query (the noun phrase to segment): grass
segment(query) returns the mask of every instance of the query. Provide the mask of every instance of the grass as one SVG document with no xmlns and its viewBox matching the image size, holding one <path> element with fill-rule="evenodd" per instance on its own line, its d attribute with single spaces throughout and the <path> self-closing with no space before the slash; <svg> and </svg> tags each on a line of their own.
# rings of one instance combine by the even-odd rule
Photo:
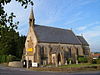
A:
<svg viewBox="0 0 100 75">
<path fill-rule="evenodd" d="M 100 64 L 93 64 L 86 63 L 82 64 L 71 64 L 59 66 L 60 68 L 73 67 L 79 67 L 92 66 L 100 66 Z"/>
<path fill-rule="evenodd" d="M 86 71 L 84 72 L 89 71 L 100 71 L 100 64 L 93 64 L 86 63 L 82 64 L 77 64 L 65 65 L 57 67 L 36 67 L 38 68 L 31 67 L 30 70 L 39 71 L 46 71 L 59 72 L 79 72 L 83 71 L 81 72 Z"/>
</svg>

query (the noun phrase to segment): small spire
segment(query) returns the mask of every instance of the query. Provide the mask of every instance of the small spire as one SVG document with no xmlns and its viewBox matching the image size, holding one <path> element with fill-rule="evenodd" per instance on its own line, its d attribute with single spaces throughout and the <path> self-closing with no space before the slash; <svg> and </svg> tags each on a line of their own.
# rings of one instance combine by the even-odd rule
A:
<svg viewBox="0 0 100 75">
<path fill-rule="evenodd" d="M 31 10 L 29 19 L 33 19 L 34 21 L 34 17 L 33 8 L 32 6 Z"/>
<path fill-rule="evenodd" d="M 83 34 L 81 32 L 81 36 L 83 36 Z"/>
</svg>

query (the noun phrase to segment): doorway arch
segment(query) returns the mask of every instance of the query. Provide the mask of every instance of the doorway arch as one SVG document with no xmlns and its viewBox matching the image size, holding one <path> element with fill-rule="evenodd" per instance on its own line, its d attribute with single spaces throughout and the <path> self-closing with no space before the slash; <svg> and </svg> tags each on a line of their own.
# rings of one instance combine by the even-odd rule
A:
<svg viewBox="0 0 100 75">
<path fill-rule="evenodd" d="M 59 66 L 61 63 L 61 55 L 62 54 L 58 53 L 58 59 L 57 57 L 58 61 Z"/>
</svg>

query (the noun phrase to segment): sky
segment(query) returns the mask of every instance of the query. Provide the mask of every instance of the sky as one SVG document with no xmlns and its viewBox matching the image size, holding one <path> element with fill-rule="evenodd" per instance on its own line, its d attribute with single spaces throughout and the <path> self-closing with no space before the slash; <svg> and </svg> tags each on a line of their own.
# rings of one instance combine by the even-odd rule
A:
<svg viewBox="0 0 100 75">
<path fill-rule="evenodd" d="M 50 26 L 60 28 L 68 29 L 72 29 L 75 34 L 77 35 L 81 35 L 87 40 L 90 45 L 90 48 L 92 52 L 100 52 L 100 0 L 33 0 L 34 4 L 33 8 L 35 17 L 35 23 L 41 25 Z M 31 9 L 31 8 L 30 4 L 27 9 L 25 9 L 17 2 L 13 0 L 12 1 L 11 3 L 6 5 L 5 7 L 5 11 L 10 14 L 12 12 L 14 12 L 17 17 L 13 20 L 15 21 L 19 21 L 20 22 L 18 26 L 18 30 L 21 36 L 22 35 L 27 35 L 29 26 L 29 17 Z"/>
</svg>

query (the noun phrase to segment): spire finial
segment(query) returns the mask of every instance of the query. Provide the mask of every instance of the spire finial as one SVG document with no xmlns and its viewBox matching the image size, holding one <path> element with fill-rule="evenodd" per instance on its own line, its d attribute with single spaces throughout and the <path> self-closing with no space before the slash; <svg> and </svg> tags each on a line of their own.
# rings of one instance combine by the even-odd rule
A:
<svg viewBox="0 0 100 75">
<path fill-rule="evenodd" d="M 33 19 L 34 19 L 33 7 L 31 8 L 30 17 L 28 18 Z"/>
<path fill-rule="evenodd" d="M 35 21 L 33 10 L 33 6 L 31 9 L 29 20 L 29 22 L 30 26 L 34 25 Z"/>
</svg>

